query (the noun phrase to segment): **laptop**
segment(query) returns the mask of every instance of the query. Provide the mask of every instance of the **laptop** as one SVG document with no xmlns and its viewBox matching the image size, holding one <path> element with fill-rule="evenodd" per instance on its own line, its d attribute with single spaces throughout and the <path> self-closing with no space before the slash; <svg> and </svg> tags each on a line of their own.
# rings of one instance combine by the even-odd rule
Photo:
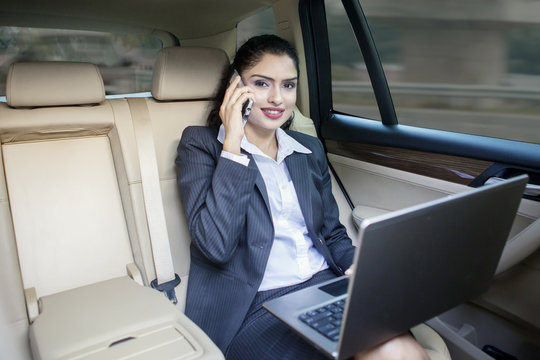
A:
<svg viewBox="0 0 540 360">
<path fill-rule="evenodd" d="M 361 224 L 359 232 L 359 244 L 354 257 L 355 271 L 351 276 L 337 278 L 266 302 L 263 306 L 271 313 L 293 329 L 330 358 L 346 359 L 361 351 L 375 346 L 409 330 L 410 328 L 485 292 L 489 286 L 508 236 L 527 181 L 529 176 L 523 175 L 497 184 L 485 186 L 365 220 Z"/>
</svg>

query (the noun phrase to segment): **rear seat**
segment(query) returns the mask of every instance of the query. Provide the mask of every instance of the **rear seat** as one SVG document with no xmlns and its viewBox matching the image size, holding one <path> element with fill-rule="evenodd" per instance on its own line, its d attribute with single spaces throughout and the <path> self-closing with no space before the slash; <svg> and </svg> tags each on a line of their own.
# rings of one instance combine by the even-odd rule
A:
<svg viewBox="0 0 540 360">
<path fill-rule="evenodd" d="M 11 358 L 28 357 L 24 350 L 28 331 L 34 359 L 68 357 L 105 359 L 139 355 L 154 358 L 166 358 L 183 354 L 189 359 L 219 359 L 223 356 L 206 335 L 189 320 L 161 294 L 135 282 L 143 283 L 143 279 L 134 262 L 146 270 L 142 237 L 137 236 L 143 227 L 134 214 L 138 205 L 132 198 L 122 152 L 129 144 L 123 144 L 116 125 L 130 120 L 127 103 L 105 101 L 102 79 L 96 66 L 88 63 L 15 63 L 10 69 L 7 86 L 7 103 L 0 106 L 0 135 L 5 173 L 0 184 L 0 206 L 2 226 L 2 249 L 0 262 L 6 270 L 7 285 L 13 292 L 13 304 L 0 304 L 2 314 L 14 310 L 13 315 L 1 326 L 17 330 L 13 336 L 14 344 L 10 350 Z M 21 279 L 27 304 L 28 320 L 24 319 L 21 291 Z"/>
<path fill-rule="evenodd" d="M 125 265 L 134 262 L 132 254 L 113 160 L 107 135 L 114 125 L 111 107 L 104 101 L 104 90 L 97 67 L 87 64 L 63 63 L 19 63 L 11 67 L 8 79 L 8 105 L 15 107 L 4 112 L 0 124 L 7 182 L 23 280 L 25 289 L 35 288 L 39 296 L 45 296 L 126 274 Z M 72 79 L 85 83 L 84 94 L 79 94 Z M 56 80 L 57 92 L 50 89 L 52 78 Z M 77 107 L 72 105 L 94 103 L 98 105 Z"/>
</svg>

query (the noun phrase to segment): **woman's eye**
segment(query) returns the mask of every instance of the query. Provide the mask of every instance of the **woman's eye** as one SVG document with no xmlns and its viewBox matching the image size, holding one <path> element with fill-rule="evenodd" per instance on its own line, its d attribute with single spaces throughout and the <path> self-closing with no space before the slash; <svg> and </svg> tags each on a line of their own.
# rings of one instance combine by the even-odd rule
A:
<svg viewBox="0 0 540 360">
<path fill-rule="evenodd" d="M 256 80 L 254 83 L 255 86 L 258 87 L 266 87 L 268 86 L 267 82 L 260 80 Z"/>
<path fill-rule="evenodd" d="M 285 83 L 283 86 L 287 89 L 295 89 L 296 85 L 296 83 L 291 82 L 289 83 Z"/>
</svg>

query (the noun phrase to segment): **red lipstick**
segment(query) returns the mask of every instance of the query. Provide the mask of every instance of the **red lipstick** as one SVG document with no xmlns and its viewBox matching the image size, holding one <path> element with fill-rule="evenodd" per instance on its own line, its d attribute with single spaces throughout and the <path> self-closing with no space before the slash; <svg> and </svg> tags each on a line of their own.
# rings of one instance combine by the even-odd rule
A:
<svg viewBox="0 0 540 360">
<path fill-rule="evenodd" d="M 272 119 L 279 119 L 282 115 L 285 109 L 281 108 L 271 107 L 264 107 L 266 108 L 261 108 L 261 110 L 265 115 L 266 116 Z"/>
</svg>

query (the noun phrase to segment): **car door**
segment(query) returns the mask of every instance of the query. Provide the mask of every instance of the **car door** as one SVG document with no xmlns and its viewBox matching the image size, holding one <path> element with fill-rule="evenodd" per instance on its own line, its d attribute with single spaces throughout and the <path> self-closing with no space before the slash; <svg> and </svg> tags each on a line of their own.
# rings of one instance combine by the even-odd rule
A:
<svg viewBox="0 0 540 360">
<path fill-rule="evenodd" d="M 497 3 L 481 4 L 464 2 L 459 6 L 441 0 L 405 2 L 386 0 L 343 0 L 300 1 L 300 9 L 306 53 L 310 96 L 310 112 L 328 152 L 329 161 L 345 192 L 357 220 L 430 200 L 521 174 L 528 174 L 530 178 L 492 286 L 484 295 L 440 316 L 438 320 L 477 348 L 529 358 L 540 352 L 540 164 L 540 69 L 533 53 L 528 50 L 540 36 L 540 25 L 527 11 L 540 10 L 537 5 L 517 1 L 508 8 Z"/>
</svg>

